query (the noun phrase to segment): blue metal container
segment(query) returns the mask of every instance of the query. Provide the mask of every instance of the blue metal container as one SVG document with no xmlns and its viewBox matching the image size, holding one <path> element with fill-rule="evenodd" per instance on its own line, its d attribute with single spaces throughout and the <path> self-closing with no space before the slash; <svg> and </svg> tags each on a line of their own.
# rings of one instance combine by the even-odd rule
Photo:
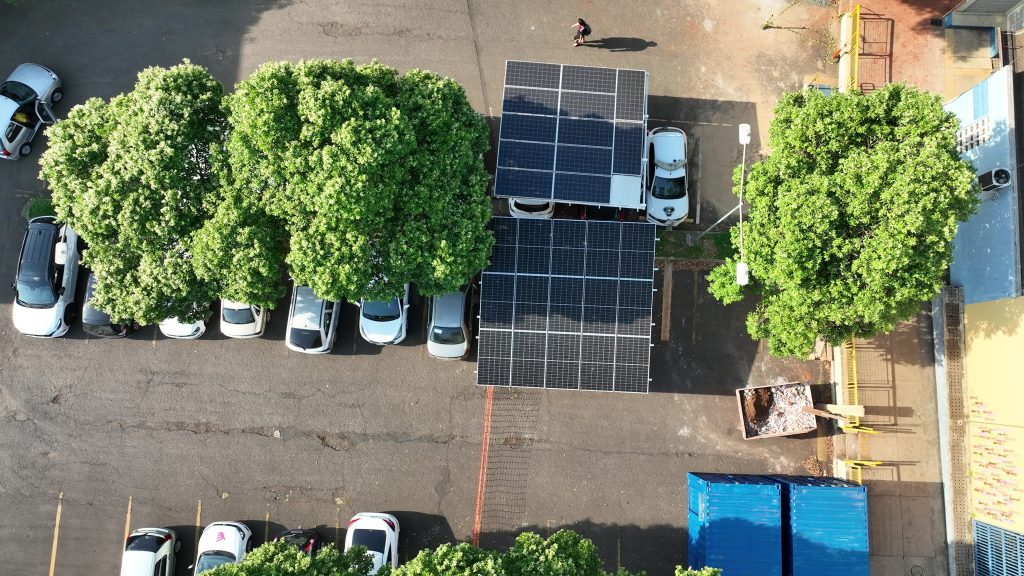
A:
<svg viewBox="0 0 1024 576">
<path fill-rule="evenodd" d="M 832 478 L 769 476 L 771 480 L 778 482 L 782 491 L 783 529 L 783 563 L 785 576 L 819 576 L 823 574 L 841 574 L 845 576 L 869 576 L 868 510 L 867 487 Z"/>
<path fill-rule="evenodd" d="M 781 490 L 779 484 L 762 476 L 697 473 L 688 473 L 688 564 L 695 568 L 707 566 L 721 569 L 723 576 L 780 576 L 782 572 L 782 539 Z"/>
</svg>

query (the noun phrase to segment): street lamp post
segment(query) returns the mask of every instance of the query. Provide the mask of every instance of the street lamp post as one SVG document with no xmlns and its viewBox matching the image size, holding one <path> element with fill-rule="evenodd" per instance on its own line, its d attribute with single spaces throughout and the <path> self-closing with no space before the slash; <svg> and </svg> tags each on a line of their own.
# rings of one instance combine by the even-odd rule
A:
<svg viewBox="0 0 1024 576">
<path fill-rule="evenodd" d="M 739 226 L 740 248 L 740 259 L 736 265 L 736 281 L 739 286 L 746 286 L 749 282 L 749 269 L 747 264 L 744 260 L 745 256 L 743 238 L 743 215 L 742 210 L 744 185 L 745 181 L 745 160 L 746 148 L 751 140 L 751 128 L 749 124 L 744 123 L 739 125 L 739 143 L 743 146 L 741 169 L 741 177 L 739 193 Z"/>
</svg>

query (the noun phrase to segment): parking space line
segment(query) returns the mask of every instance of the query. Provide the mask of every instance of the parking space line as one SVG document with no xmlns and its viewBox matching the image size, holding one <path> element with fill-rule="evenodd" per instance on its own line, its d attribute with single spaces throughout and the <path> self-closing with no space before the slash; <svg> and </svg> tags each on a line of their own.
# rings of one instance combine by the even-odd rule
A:
<svg viewBox="0 0 1024 576">
<path fill-rule="evenodd" d="M 130 532 L 131 517 L 133 500 L 132 496 L 129 496 L 125 521 L 124 534 L 123 538 L 121 542 L 121 546 L 124 546 Z"/>
<path fill-rule="evenodd" d="M 154 330 L 153 337 L 153 338 L 151 342 L 151 349 L 155 349 L 156 342 L 157 338 L 157 330 Z"/>
<path fill-rule="evenodd" d="M 267 543 L 269 536 L 269 521 L 270 517 L 269 508 L 269 503 L 267 509 L 265 513 L 265 524 L 264 537 L 263 541 Z"/>
<path fill-rule="evenodd" d="M 340 547 L 341 544 L 340 539 L 340 530 L 341 522 L 340 509 L 340 505 L 336 509 L 336 516 L 335 539 L 335 543 L 336 547 Z"/>
<path fill-rule="evenodd" d="M 665 260 L 663 268 L 662 304 L 661 327 L 660 336 L 662 341 L 669 341 L 670 337 L 670 323 L 673 275 L 674 263 L 670 260 Z"/>
<path fill-rule="evenodd" d="M 59 532 L 62 510 L 63 492 L 59 492 L 53 535 L 49 568 L 49 576 L 54 576 L 55 566 L 59 536 Z"/>
<path fill-rule="evenodd" d="M 197 509 L 195 519 L 195 524 L 197 535 L 202 526 L 201 524 L 201 520 L 202 504 L 200 498 L 197 502 Z"/>
<path fill-rule="evenodd" d="M 484 498 L 486 486 L 486 478 L 488 462 L 494 387 L 488 385 L 486 395 L 482 440 L 481 457 L 479 466 L 477 492 L 472 537 L 473 546 L 479 546 L 479 539 L 482 520 Z"/>
</svg>

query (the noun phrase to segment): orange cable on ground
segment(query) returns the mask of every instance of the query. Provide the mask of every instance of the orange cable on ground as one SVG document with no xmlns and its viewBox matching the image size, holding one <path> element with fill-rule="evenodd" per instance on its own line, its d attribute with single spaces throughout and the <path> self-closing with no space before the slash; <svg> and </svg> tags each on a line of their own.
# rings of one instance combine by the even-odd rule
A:
<svg viewBox="0 0 1024 576">
<path fill-rule="evenodd" d="M 486 476 L 488 464 L 489 446 L 491 431 L 491 421 L 494 386 L 487 386 L 482 441 L 481 457 L 480 461 L 473 529 L 472 534 L 472 542 L 474 546 L 479 546 L 479 540 L 482 520 L 484 497 L 486 486 Z"/>
</svg>

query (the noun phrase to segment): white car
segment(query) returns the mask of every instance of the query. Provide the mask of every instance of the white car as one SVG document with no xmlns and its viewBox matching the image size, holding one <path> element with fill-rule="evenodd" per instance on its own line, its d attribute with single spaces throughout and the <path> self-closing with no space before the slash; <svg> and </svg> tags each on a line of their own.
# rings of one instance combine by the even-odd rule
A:
<svg viewBox="0 0 1024 576">
<path fill-rule="evenodd" d="M 221 303 L 220 330 L 226 336 L 233 338 L 252 338 L 261 336 L 264 332 L 269 316 L 269 311 L 258 306 L 222 299 Z"/>
<path fill-rule="evenodd" d="M 555 203 L 550 201 L 540 199 L 528 198 L 508 198 L 509 213 L 514 217 L 525 218 L 550 219 L 553 215 Z"/>
<path fill-rule="evenodd" d="M 320 298 L 307 286 L 295 285 L 293 289 L 286 333 L 286 345 L 289 349 L 299 352 L 311 354 L 325 354 L 332 350 L 336 335 L 341 304 Z"/>
<path fill-rule="evenodd" d="M 673 227 L 684 221 L 689 216 L 689 205 L 687 191 L 687 136 L 681 129 L 670 127 L 661 127 L 651 131 L 648 139 L 653 151 L 652 155 L 654 167 L 653 175 L 650 179 L 646 194 L 647 220 L 653 223 Z"/>
<path fill-rule="evenodd" d="M 451 293 L 432 297 L 430 306 L 427 345 L 427 351 L 431 356 L 441 359 L 462 359 L 469 353 L 469 330 L 467 326 L 465 311 L 466 299 L 466 291 L 458 291 Z"/>
<path fill-rule="evenodd" d="M 18 66 L 0 86 L 0 127 L 4 127 L 0 134 L 0 158 L 13 160 L 31 153 L 32 147 L 31 142 L 42 128 L 55 122 L 52 105 L 62 100 L 63 96 L 61 80 L 57 75 L 45 67 L 36 64 L 26 63 Z"/>
<path fill-rule="evenodd" d="M 74 304 L 80 256 L 77 233 L 65 224 L 58 224 L 55 216 L 42 216 L 31 219 L 23 241 L 15 281 L 12 286 L 15 292 L 12 317 L 15 328 L 21 333 L 36 337 L 60 337 L 67 333 L 75 316 Z"/>
<path fill-rule="evenodd" d="M 378 573 L 385 563 L 389 563 L 392 568 L 398 568 L 398 540 L 400 528 L 398 521 L 393 515 L 384 513 L 368 513 L 364 512 L 356 515 L 350 520 L 346 535 L 344 551 L 348 551 L 355 546 L 363 546 L 372 560 L 373 566 L 370 574 Z"/>
<path fill-rule="evenodd" d="M 159 329 L 164 336 L 174 339 L 199 339 L 205 332 L 206 328 L 206 324 L 204 320 L 188 323 L 182 322 L 177 318 L 173 317 L 164 320 L 159 323 Z"/>
<path fill-rule="evenodd" d="M 120 576 L 175 576 L 175 555 L 180 549 L 181 543 L 174 531 L 170 529 L 160 528 L 141 528 L 133 531 L 127 538 L 121 564 Z"/>
<path fill-rule="evenodd" d="M 245 524 L 238 522 L 214 522 L 207 526 L 200 537 L 197 547 L 197 559 L 194 565 L 194 574 L 196 575 L 224 564 L 240 562 L 252 547 L 252 532 Z"/>
<path fill-rule="evenodd" d="M 375 301 L 359 300 L 360 314 L 359 325 L 360 333 L 365 340 L 373 344 L 384 345 L 401 343 L 406 336 L 409 303 L 409 284 L 405 283 L 402 297 L 383 301 Z"/>
</svg>

